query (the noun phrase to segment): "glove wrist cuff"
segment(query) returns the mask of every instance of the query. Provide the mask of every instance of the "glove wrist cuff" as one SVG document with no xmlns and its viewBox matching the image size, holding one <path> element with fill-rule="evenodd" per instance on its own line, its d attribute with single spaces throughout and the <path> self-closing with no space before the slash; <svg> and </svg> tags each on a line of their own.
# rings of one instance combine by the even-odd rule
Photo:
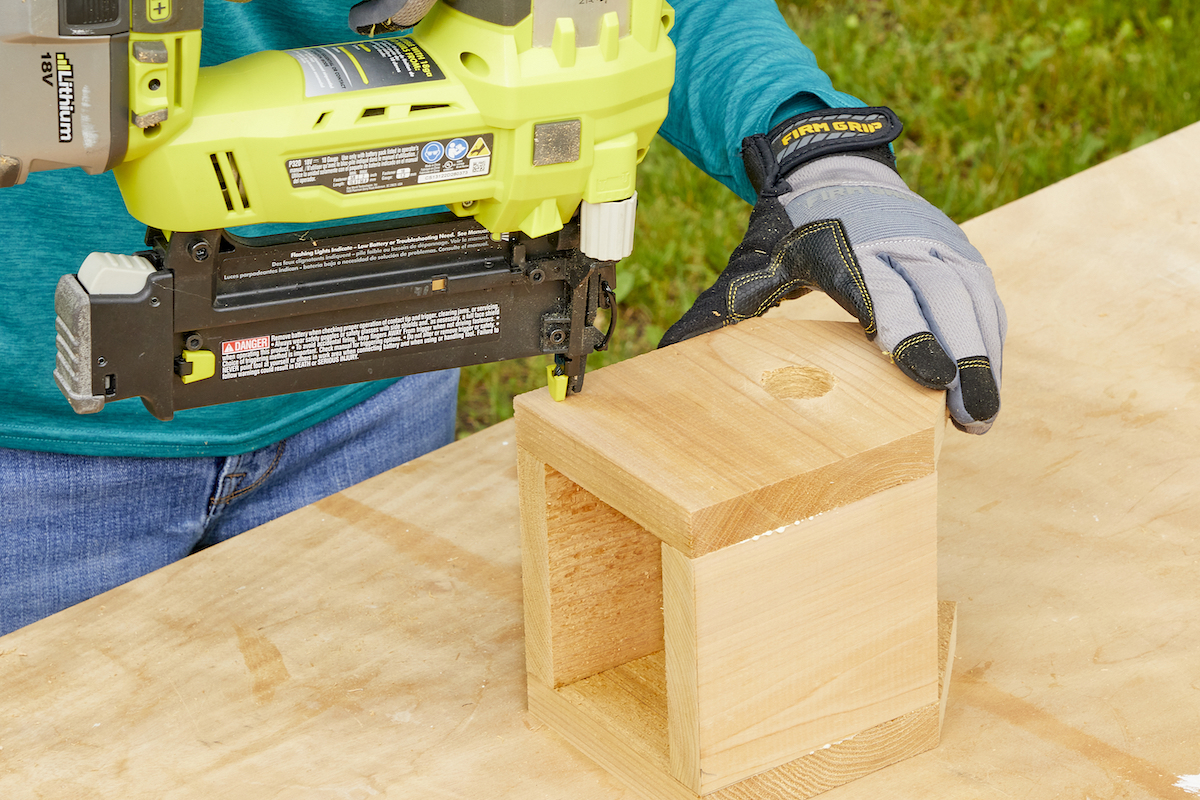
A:
<svg viewBox="0 0 1200 800">
<path fill-rule="evenodd" d="M 895 170 L 895 159 L 888 144 L 897 138 L 903 129 L 901 121 L 891 109 L 883 107 L 824 109 L 800 114 L 782 122 L 766 134 L 758 134 L 744 139 L 742 153 L 747 175 L 759 194 L 771 194 L 782 177 L 804 164 L 830 155 L 847 154 L 863 156 L 880 162 Z"/>
</svg>

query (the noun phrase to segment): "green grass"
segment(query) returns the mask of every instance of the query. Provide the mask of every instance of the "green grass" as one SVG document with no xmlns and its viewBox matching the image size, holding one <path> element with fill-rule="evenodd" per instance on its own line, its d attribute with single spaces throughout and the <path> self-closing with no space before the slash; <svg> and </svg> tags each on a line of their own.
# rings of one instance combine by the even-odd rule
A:
<svg viewBox="0 0 1200 800">
<path fill-rule="evenodd" d="M 781 2 L 785 18 L 815 54 L 836 87 L 870 103 L 893 107 L 907 127 L 897 146 L 899 169 L 909 184 L 959 223 L 1200 119 L 1200 69 L 1196 61 L 1200 31 L 1200 5 L 1193 0 L 1149 0 L 1139 3 L 1098 0 L 1009 0 L 995 4 L 927 0 Z M 665 142 L 658 139 L 638 173 L 639 215 L 634 254 L 618 266 L 619 318 L 612 349 L 589 358 L 589 370 L 654 348 L 663 332 L 717 275 L 743 232 L 750 208 L 693 166 Z M 511 416 L 511 396 L 543 385 L 546 359 L 536 358 L 464 369 L 459 398 L 459 435 L 464 435 Z"/>
</svg>

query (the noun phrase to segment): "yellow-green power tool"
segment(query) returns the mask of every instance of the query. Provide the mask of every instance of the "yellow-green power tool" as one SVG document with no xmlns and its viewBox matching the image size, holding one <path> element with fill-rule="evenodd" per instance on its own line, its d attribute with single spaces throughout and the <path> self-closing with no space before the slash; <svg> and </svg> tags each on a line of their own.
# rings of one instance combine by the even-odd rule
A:
<svg viewBox="0 0 1200 800">
<path fill-rule="evenodd" d="M 0 111 L 0 187 L 22 183 L 29 172 L 79 165 L 92 174 L 112 169 L 131 215 L 147 225 L 147 250 L 136 254 L 94 253 L 57 289 L 58 349 L 55 379 L 76 412 L 92 413 L 111 401 L 139 395 L 153 415 L 168 420 L 179 409 L 544 353 L 553 355 L 552 392 L 579 391 L 588 353 L 606 346 L 609 334 L 594 327 L 598 309 L 612 306 L 615 263 L 632 249 L 636 169 L 664 117 L 673 76 L 672 9 L 659 0 L 439 0 L 408 35 L 251 55 L 219 66 L 199 68 L 203 0 L 0 0 Z M 263 223 L 290 223 L 288 233 L 245 238 L 226 229 Z M 444 211 L 396 220 L 378 216 L 444 205 Z"/>
</svg>

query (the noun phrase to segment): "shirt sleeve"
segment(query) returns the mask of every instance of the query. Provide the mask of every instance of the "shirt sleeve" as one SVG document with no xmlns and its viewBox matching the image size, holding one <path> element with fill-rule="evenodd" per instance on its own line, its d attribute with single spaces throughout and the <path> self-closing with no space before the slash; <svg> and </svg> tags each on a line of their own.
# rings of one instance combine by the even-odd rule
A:
<svg viewBox="0 0 1200 800">
<path fill-rule="evenodd" d="M 774 0 L 669 0 L 677 15 L 670 36 L 677 50 L 675 83 L 670 94 L 668 115 L 660 133 L 696 165 L 752 204 L 757 197 L 744 171 L 740 154 L 742 138 L 756 133 L 764 133 L 781 120 L 801 112 L 832 107 L 860 107 L 866 104 L 852 96 L 835 90 L 828 76 L 818 66 L 814 55 L 787 26 Z"/>
</svg>

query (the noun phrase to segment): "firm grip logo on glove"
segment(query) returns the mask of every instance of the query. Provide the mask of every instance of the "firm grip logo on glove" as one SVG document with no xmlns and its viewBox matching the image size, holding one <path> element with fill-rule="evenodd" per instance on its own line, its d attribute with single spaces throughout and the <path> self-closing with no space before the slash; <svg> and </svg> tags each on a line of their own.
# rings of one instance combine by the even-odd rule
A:
<svg viewBox="0 0 1200 800">
<path fill-rule="evenodd" d="M 782 172 L 786 172 L 806 162 L 832 154 L 883 148 L 898 137 L 903 129 L 902 123 L 891 109 L 884 107 L 870 107 L 858 109 L 821 110 L 800 115 L 780 124 L 766 135 L 770 148 Z"/>
<path fill-rule="evenodd" d="M 775 194 L 780 178 L 806 163 L 832 155 L 852 153 L 870 158 L 895 170 L 895 158 L 888 145 L 900 135 L 904 127 L 895 113 L 885 106 L 857 108 L 824 109 L 798 115 L 778 125 L 766 134 L 757 134 L 743 140 L 743 157 L 747 162 L 747 175 L 758 193 Z M 747 151 L 754 151 L 755 155 L 747 160 Z"/>
<path fill-rule="evenodd" d="M 796 141 L 802 144 L 809 137 L 824 133 L 830 133 L 858 135 L 869 134 L 884 129 L 884 121 L 864 122 L 840 120 L 835 120 L 831 122 L 814 122 L 796 126 L 791 126 L 783 135 L 779 143 L 786 147 Z"/>
</svg>

